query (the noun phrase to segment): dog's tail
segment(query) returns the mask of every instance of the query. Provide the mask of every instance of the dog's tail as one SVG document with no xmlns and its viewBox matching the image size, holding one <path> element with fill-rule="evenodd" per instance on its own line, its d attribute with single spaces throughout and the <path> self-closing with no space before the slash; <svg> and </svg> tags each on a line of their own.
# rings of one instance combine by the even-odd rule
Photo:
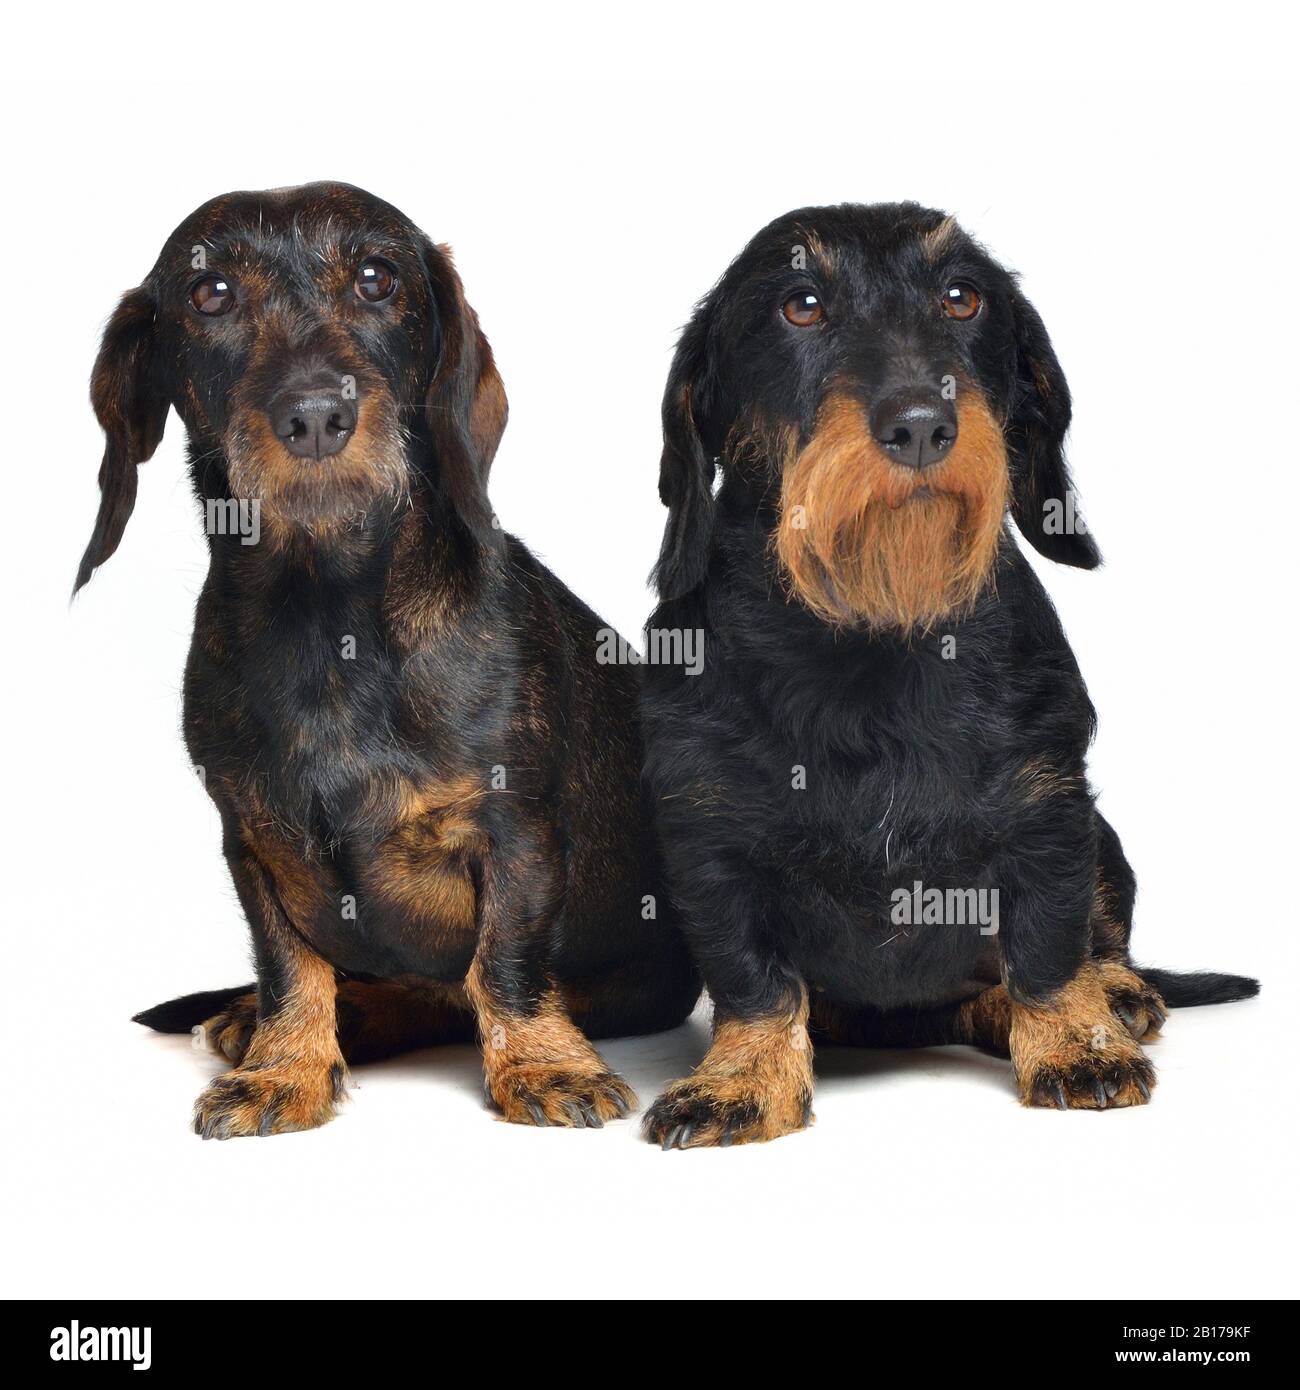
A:
<svg viewBox="0 0 1300 1390">
<path fill-rule="evenodd" d="M 183 996 L 159 1004 L 134 1015 L 132 1020 L 159 1032 L 171 1034 L 187 1033 L 214 1016 L 225 1011 L 237 998 L 256 993 L 256 986 L 251 983 L 240 987 L 201 992 Z"/>
<path fill-rule="evenodd" d="M 1134 965 L 1135 972 L 1159 993 L 1167 1004 L 1172 1008 L 1235 1002 L 1256 996 L 1260 989 L 1259 981 L 1253 978 L 1217 972 L 1178 972 Z"/>
<path fill-rule="evenodd" d="M 472 1041 L 476 1034 L 474 1017 L 463 999 L 440 987 L 415 988 L 391 982 L 367 982 L 340 980 L 336 998 L 337 1033 L 341 1050 L 348 1063 L 370 1061 L 437 1044 Z M 162 1033 L 185 1034 L 219 1015 L 227 1015 L 220 1049 L 230 1060 L 238 1060 L 231 1047 L 246 1046 L 257 1021 L 257 988 L 251 984 L 240 987 L 189 994 L 160 1004 L 135 1015 L 133 1020 Z"/>
</svg>

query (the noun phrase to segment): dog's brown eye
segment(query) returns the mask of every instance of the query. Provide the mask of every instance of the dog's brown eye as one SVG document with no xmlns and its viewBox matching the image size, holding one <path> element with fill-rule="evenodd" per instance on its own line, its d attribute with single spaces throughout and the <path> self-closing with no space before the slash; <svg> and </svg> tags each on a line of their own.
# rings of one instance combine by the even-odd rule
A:
<svg viewBox="0 0 1300 1390">
<path fill-rule="evenodd" d="M 818 297 L 811 292 L 802 291 L 785 300 L 782 311 L 787 321 L 798 327 L 812 326 L 822 321 L 824 317 L 824 309 Z"/>
<path fill-rule="evenodd" d="M 207 316 L 218 316 L 226 313 L 235 306 L 235 298 L 232 288 L 224 278 L 214 273 L 202 278 L 191 288 L 190 295 L 191 303 L 198 312 Z"/>
<path fill-rule="evenodd" d="M 366 260 L 358 269 L 354 284 L 355 291 L 359 297 L 368 302 L 379 302 L 390 297 L 396 287 L 396 278 L 391 268 L 380 260 Z"/>
<path fill-rule="evenodd" d="M 982 302 L 980 294 L 971 284 L 958 282 L 951 285 L 945 290 L 942 301 L 945 312 L 950 318 L 960 321 L 970 320 L 979 312 Z"/>
</svg>

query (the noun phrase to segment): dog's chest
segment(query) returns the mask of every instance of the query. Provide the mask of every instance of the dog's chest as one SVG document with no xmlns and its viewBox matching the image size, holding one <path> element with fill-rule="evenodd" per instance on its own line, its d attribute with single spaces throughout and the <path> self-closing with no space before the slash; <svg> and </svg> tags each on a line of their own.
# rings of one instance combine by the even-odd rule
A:
<svg viewBox="0 0 1300 1390">
<path fill-rule="evenodd" d="M 793 764 L 788 782 L 771 784 L 767 806 L 781 811 L 766 821 L 755 843 L 761 845 L 763 859 L 779 871 L 783 894 L 804 897 L 821 895 L 878 918 L 899 888 L 911 888 L 916 881 L 954 886 L 975 885 L 985 875 L 997 851 L 997 795 L 993 777 L 969 749 L 942 760 L 936 757 L 927 772 L 905 759 L 883 755 L 867 760 L 808 758 L 805 764 Z"/>
<path fill-rule="evenodd" d="M 823 707 L 824 724 L 806 721 L 796 733 L 770 726 L 743 739 L 745 770 L 737 775 L 734 801 L 743 807 L 748 853 L 771 892 L 785 952 L 811 986 L 836 998 L 887 1008 L 962 997 L 976 980 L 996 978 L 996 943 L 1002 905 L 994 876 L 1003 816 L 1001 784 L 1005 777 L 1004 718 L 995 701 L 979 705 L 965 682 L 928 686 L 918 700 L 915 683 L 896 698 L 877 689 L 875 702 Z"/>
<path fill-rule="evenodd" d="M 477 883 L 487 841 L 480 817 L 482 790 L 476 779 L 461 777 L 370 787 L 369 830 L 349 832 L 323 843 L 290 829 L 259 804 L 256 781 L 237 794 L 235 813 L 242 837 L 261 871 L 271 876 L 277 898 L 296 929 L 334 966 L 353 973 L 390 976 L 410 973 L 454 983 L 465 976 L 477 942 Z"/>
<path fill-rule="evenodd" d="M 186 729 L 194 759 L 205 765 L 209 790 L 275 882 L 278 895 L 297 927 L 330 962 L 349 972 L 385 975 L 412 973 L 447 980 L 463 979 L 476 942 L 476 867 L 486 842 L 479 823 L 485 786 L 452 756 L 455 745 L 431 724 L 426 711 L 405 704 L 399 682 L 361 661 L 341 679 L 328 667 L 270 674 L 225 673 L 218 681 L 210 671 L 187 692 Z"/>
<path fill-rule="evenodd" d="M 940 873 L 986 859 L 998 838 L 1000 785 L 1005 773 L 1004 720 L 995 704 L 972 715 L 972 700 L 966 685 L 933 682 L 918 700 L 915 688 L 900 696 L 887 689 L 870 698 L 831 705 L 793 730 L 775 723 L 746 739 L 747 778 L 762 784 L 756 810 L 764 826 L 763 839 L 797 872 L 801 863 L 871 885 L 889 885 L 901 873 L 919 869 Z"/>
<path fill-rule="evenodd" d="M 781 845 L 770 861 L 778 865 L 782 945 L 809 985 L 836 998 L 887 1008 L 963 996 L 974 978 L 996 978 L 995 952 L 1002 907 L 994 866 L 997 845 L 978 814 L 978 799 L 968 786 L 918 790 L 903 774 L 868 798 L 839 801 L 857 810 L 845 818 L 803 813 L 778 832 Z"/>
</svg>

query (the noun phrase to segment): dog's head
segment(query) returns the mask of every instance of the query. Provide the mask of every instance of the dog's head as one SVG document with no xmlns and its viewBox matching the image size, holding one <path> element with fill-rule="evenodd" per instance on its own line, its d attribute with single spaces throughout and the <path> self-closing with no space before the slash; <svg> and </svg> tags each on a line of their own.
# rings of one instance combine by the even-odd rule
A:
<svg viewBox="0 0 1300 1390">
<path fill-rule="evenodd" d="M 398 509 L 420 485 L 440 490 L 460 522 L 487 544 L 498 544 L 486 496 L 486 475 L 505 424 L 506 399 L 491 353 L 445 249 L 436 247 L 400 212 L 379 199 L 346 184 L 320 183 L 292 189 L 226 195 L 201 206 L 172 234 L 144 283 L 124 296 L 106 328 L 92 377 L 91 400 L 106 437 L 99 516 L 77 579 L 78 589 L 116 549 L 135 502 L 137 465 L 150 457 L 161 439 L 169 407 L 175 407 L 186 428 L 199 497 L 256 501 L 272 537 L 323 540 Z"/>
<path fill-rule="evenodd" d="M 659 492 L 671 512 L 655 576 L 664 598 L 687 592 L 704 578 L 713 526 L 715 468 L 746 503 L 752 498 L 771 515 L 775 560 L 790 594 L 832 625 L 913 630 L 967 609 L 989 581 L 1008 507 L 1029 543 L 1053 560 L 1090 569 L 1100 557 L 1077 512 L 1061 448 L 1070 418 L 1069 390 L 1041 321 L 1009 274 L 947 216 L 911 203 L 806 209 L 779 219 L 757 235 L 698 308 L 679 345 L 664 401 L 665 444 Z"/>
</svg>

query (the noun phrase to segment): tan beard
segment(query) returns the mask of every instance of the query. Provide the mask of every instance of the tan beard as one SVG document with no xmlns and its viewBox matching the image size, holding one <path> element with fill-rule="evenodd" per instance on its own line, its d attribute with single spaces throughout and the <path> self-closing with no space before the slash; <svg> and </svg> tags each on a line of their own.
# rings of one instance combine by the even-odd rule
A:
<svg viewBox="0 0 1300 1390">
<path fill-rule="evenodd" d="M 824 402 L 809 442 L 791 457 L 784 472 L 774 551 L 791 594 L 820 618 L 835 626 L 927 632 L 941 619 L 965 614 L 989 582 L 1005 517 L 1008 494 L 1008 462 L 1002 431 L 982 397 L 967 389 L 958 403 L 958 439 L 943 461 L 919 472 L 890 461 L 872 438 L 863 404 L 834 390 Z"/>
</svg>

